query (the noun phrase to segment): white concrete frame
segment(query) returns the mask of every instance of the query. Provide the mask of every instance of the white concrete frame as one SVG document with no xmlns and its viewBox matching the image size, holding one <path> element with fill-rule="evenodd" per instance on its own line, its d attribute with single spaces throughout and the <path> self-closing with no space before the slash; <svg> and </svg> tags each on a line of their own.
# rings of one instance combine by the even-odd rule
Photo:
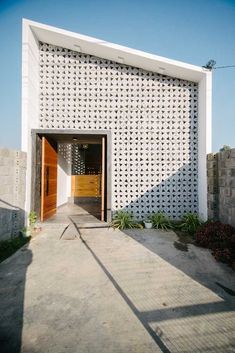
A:
<svg viewBox="0 0 235 353">
<path fill-rule="evenodd" d="M 31 175 L 31 129 L 39 129 L 39 41 L 95 56 L 151 71 L 169 76 L 194 82 L 199 83 L 198 120 L 198 184 L 199 214 L 205 219 L 207 219 L 207 184 L 206 155 L 211 152 L 211 111 L 212 89 L 212 77 L 211 72 L 200 67 L 129 48 L 72 32 L 24 19 L 23 20 L 22 49 L 22 121 L 21 146 L 23 151 L 27 152 L 26 201 L 25 209 L 28 213 L 30 209 Z"/>
</svg>

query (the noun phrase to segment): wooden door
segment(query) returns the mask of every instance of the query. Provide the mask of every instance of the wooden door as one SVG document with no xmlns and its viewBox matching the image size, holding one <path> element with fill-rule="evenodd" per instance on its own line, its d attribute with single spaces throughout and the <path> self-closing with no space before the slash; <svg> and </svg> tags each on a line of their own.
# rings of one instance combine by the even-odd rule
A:
<svg viewBox="0 0 235 353">
<path fill-rule="evenodd" d="M 51 143 L 44 137 L 42 137 L 42 163 L 41 186 L 41 221 L 43 221 L 51 216 L 56 213 L 57 201 L 57 152 L 55 147 L 53 147 Z"/>
<path fill-rule="evenodd" d="M 101 221 L 104 221 L 106 217 L 106 209 L 105 211 L 106 206 L 106 202 L 105 198 L 106 194 L 105 186 L 106 174 L 106 142 L 105 137 L 102 137 L 102 165 L 101 184 Z"/>
</svg>

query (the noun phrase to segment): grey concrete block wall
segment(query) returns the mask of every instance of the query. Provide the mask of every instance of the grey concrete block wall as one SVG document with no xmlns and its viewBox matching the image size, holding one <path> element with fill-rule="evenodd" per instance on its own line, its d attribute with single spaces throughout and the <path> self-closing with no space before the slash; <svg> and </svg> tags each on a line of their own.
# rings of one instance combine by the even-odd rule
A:
<svg viewBox="0 0 235 353">
<path fill-rule="evenodd" d="M 25 218 L 25 213 L 24 209 L 25 205 L 25 191 L 26 169 L 26 153 L 18 151 L 0 148 L 0 240 L 8 239 L 17 236 L 20 230 L 24 226 Z"/>
<path fill-rule="evenodd" d="M 216 154 L 209 154 L 207 157 L 207 164 L 208 186 L 208 216 L 210 219 L 219 220 L 224 223 L 230 224 L 235 227 L 235 149 L 231 149 L 231 150 L 220 152 Z"/>
</svg>

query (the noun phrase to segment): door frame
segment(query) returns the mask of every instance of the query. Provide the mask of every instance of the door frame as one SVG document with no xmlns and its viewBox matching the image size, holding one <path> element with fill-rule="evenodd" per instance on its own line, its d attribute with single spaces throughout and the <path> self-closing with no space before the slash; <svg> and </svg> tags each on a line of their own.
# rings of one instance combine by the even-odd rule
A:
<svg viewBox="0 0 235 353">
<path fill-rule="evenodd" d="M 31 185 L 30 210 L 36 210 L 37 213 L 38 205 L 36 208 L 36 203 L 38 199 L 38 195 L 35 194 L 38 192 L 38 188 L 36 188 L 36 181 L 39 176 L 39 167 L 40 161 L 38 160 L 40 155 L 40 145 L 39 140 L 42 136 L 51 137 L 53 138 L 53 135 L 63 134 L 64 135 L 94 135 L 98 136 L 105 137 L 106 143 L 106 154 L 105 169 L 106 173 L 105 182 L 105 221 L 110 222 L 112 217 L 112 211 L 111 207 L 112 203 L 112 192 L 111 188 L 112 184 L 112 178 L 111 174 L 112 168 L 112 134 L 111 130 L 90 130 L 54 129 L 32 129 L 31 132 L 32 154 L 31 163 Z"/>
</svg>

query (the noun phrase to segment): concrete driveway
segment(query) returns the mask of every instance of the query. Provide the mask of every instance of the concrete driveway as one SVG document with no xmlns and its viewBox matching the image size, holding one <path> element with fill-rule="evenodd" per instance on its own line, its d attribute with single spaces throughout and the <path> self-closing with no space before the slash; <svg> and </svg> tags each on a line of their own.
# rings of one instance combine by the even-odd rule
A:
<svg viewBox="0 0 235 353">
<path fill-rule="evenodd" d="M 235 295 L 235 273 L 225 266 L 216 262 L 207 250 L 190 245 L 180 248 L 176 234 L 150 230 L 135 230 L 123 232 L 104 229 L 81 229 L 82 238 L 77 237 L 73 240 L 58 240 L 64 228 L 60 224 L 48 227 L 30 242 L 29 246 L 23 248 L 0 265 L 0 352 L 55 353 L 99 353 L 197 352 L 235 352 Z"/>
</svg>

